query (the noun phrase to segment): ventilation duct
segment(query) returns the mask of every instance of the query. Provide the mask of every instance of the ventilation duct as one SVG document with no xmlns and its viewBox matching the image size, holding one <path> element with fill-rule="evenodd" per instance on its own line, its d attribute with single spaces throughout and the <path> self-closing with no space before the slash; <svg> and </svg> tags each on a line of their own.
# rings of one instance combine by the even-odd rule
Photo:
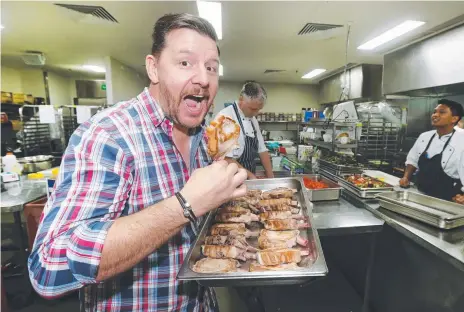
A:
<svg viewBox="0 0 464 312">
<path fill-rule="evenodd" d="M 79 5 L 56 3 L 55 5 L 62 8 L 69 10 L 73 13 L 77 13 L 76 18 L 81 22 L 87 22 L 92 23 L 96 22 L 100 22 L 119 23 L 106 9 L 101 6 Z"/>
<path fill-rule="evenodd" d="M 319 83 L 320 87 L 319 92 L 319 102 L 322 104 L 336 103 L 340 101 L 342 90 L 346 87 L 348 91 L 347 95 L 349 100 L 361 101 L 373 101 L 380 100 L 382 95 L 382 65 L 362 64 L 348 69 L 346 78 L 345 80 L 343 70 L 340 72 L 322 80 Z"/>
<path fill-rule="evenodd" d="M 384 60 L 383 89 L 385 94 L 406 94 L 412 96 L 443 95 L 461 93 L 464 88 L 464 59 L 463 55 L 464 47 L 464 25 L 462 25 L 412 45 L 385 55 Z"/>
<path fill-rule="evenodd" d="M 337 28 L 340 28 L 344 26 L 342 25 L 327 24 L 315 23 L 307 23 L 298 33 L 298 35 L 306 35 L 311 34 L 317 32 L 325 31 Z"/>
<path fill-rule="evenodd" d="M 25 51 L 21 56 L 21 57 L 25 64 L 33 66 L 41 66 L 45 65 L 45 60 L 46 60 L 45 56 L 42 52 L 32 51 Z"/>
</svg>

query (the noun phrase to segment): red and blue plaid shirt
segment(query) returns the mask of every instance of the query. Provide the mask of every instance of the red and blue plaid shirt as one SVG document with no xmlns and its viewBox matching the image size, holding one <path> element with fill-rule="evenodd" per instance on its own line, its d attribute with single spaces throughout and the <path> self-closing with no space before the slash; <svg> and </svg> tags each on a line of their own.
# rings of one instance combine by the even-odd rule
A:
<svg viewBox="0 0 464 312">
<path fill-rule="evenodd" d="M 63 158 L 58 179 L 44 211 L 34 245 L 28 263 L 30 278 L 35 289 L 41 296 L 53 298 L 85 286 L 81 300 L 86 311 L 200 311 L 208 308 L 203 304 L 204 288 L 193 282 L 181 282 L 176 280 L 176 275 L 196 235 L 190 224 L 132 269 L 100 284 L 95 281 L 106 236 L 115 219 L 137 212 L 173 195 L 182 188 L 195 168 L 204 167 L 210 163 L 203 128 L 199 128 L 191 134 L 190 168 L 187 168 L 172 140 L 173 123 L 164 114 L 146 88 L 138 97 L 105 110 L 80 126 L 72 136 Z"/>
</svg>

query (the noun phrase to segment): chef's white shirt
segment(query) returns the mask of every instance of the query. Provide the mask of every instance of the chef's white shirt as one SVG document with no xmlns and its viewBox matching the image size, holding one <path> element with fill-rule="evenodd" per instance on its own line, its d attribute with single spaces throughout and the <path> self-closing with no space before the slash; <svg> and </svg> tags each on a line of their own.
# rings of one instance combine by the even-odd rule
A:
<svg viewBox="0 0 464 312">
<path fill-rule="evenodd" d="M 261 133 L 257 119 L 254 117 L 249 118 L 245 116 L 237 104 L 237 109 L 241 118 L 245 133 L 244 134 L 242 128 L 240 128 L 240 134 L 238 142 L 240 146 L 233 150 L 226 155 L 228 157 L 237 159 L 243 154 L 245 145 L 245 135 L 251 137 L 255 137 L 252 125 L 252 122 L 256 130 L 258 141 L 258 153 L 266 152 L 267 151 L 262 134 Z M 218 115 L 222 115 L 227 116 L 233 119 L 240 125 L 240 124 L 232 104 L 219 111 Z"/>
<path fill-rule="evenodd" d="M 447 175 L 455 179 L 460 179 L 462 184 L 464 184 L 464 131 L 456 131 L 451 139 L 442 156 L 442 167 Z M 406 161 L 406 165 L 411 165 L 418 168 L 418 164 L 419 158 L 426 148 L 428 143 L 433 135 L 436 134 L 432 141 L 427 152 L 429 159 L 441 152 L 446 142 L 452 134 L 445 135 L 440 138 L 436 130 L 432 130 L 423 133 L 419 136 L 414 145 L 409 152 Z M 464 191 L 464 185 L 461 189 Z"/>
</svg>

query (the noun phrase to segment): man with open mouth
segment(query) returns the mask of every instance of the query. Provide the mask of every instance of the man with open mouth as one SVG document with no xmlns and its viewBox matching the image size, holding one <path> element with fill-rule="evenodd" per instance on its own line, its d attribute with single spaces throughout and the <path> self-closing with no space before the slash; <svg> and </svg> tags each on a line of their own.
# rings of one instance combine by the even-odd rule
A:
<svg viewBox="0 0 464 312">
<path fill-rule="evenodd" d="M 147 56 L 145 62 L 150 85 L 135 98 L 117 104 L 101 112 L 80 126 L 70 139 L 54 189 L 45 208 L 28 264 L 30 278 L 35 289 L 42 296 L 52 298 L 80 289 L 82 311 L 218 311 L 218 306 L 212 289 L 206 289 L 195 282 L 179 282 L 175 277 L 198 232 L 198 227 L 203 215 L 232 199 L 246 194 L 246 171 L 223 160 L 211 164 L 204 133 L 203 120 L 212 104 L 218 88 L 219 51 L 216 34 L 211 24 L 202 18 L 187 14 L 169 14 L 160 18 L 154 26 L 152 53 Z"/>
<path fill-rule="evenodd" d="M 414 172 L 418 170 L 416 179 L 416 183 L 419 190 L 427 195 L 464 204 L 463 186 L 464 182 L 464 132 L 455 130 L 455 127 L 461 119 L 463 115 L 463 108 L 461 104 L 447 99 L 440 99 L 431 117 L 431 123 L 435 130 L 428 131 L 421 134 L 408 154 L 404 176 L 400 181 L 400 186 L 405 187 L 409 186 L 409 182 Z"/>
</svg>

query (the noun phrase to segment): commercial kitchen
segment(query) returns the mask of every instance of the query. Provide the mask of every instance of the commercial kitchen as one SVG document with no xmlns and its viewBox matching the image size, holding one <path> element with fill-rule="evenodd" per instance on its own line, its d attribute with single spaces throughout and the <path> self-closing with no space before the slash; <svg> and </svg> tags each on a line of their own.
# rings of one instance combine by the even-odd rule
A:
<svg viewBox="0 0 464 312">
<path fill-rule="evenodd" d="M 246 186 L 257 193 L 237 200 L 239 208 L 225 206 L 208 214 L 177 275 L 179 281 L 192 281 L 215 288 L 220 311 L 395 311 L 464 311 L 464 204 L 427 195 L 418 190 L 418 172 L 411 176 L 411 184 L 406 188 L 399 185 L 407 170 L 408 154 L 421 134 L 434 129 L 431 116 L 443 99 L 464 105 L 464 3 L 458 2 L 224 2 L 219 2 L 224 18 L 220 27 L 211 20 L 220 40 L 221 63 L 218 95 L 206 117 L 207 124 L 223 109 L 238 101 L 244 81 L 259 81 L 267 92 L 267 99 L 261 111 L 255 116 L 269 154 L 274 178 L 268 180 L 262 160 L 256 156 L 256 179 L 245 181 Z M 30 3 L 2 1 L 1 126 L 2 186 L 2 311 L 79 311 L 78 291 L 54 300 L 41 299 L 31 286 L 27 264 L 44 208 L 61 168 L 62 158 L 73 132 L 84 122 L 120 101 L 136 96 L 149 83 L 140 59 L 150 50 L 149 31 L 157 19 L 166 13 L 185 12 L 201 16 L 200 4 L 192 2 L 157 2 L 153 3 L 95 2 L 83 12 L 81 2 L 78 6 L 39 2 Z M 228 262 L 235 266 L 228 272 L 200 272 L 201 260 L 212 257 L 204 246 L 212 227 L 222 219 L 221 211 L 235 212 L 244 207 L 251 210 L 247 214 L 245 251 L 258 251 L 254 261 L 244 255 Z M 282 263 L 282 270 L 266 262 L 265 251 L 251 233 L 275 229 L 262 217 L 273 214 L 272 200 L 288 200 L 288 214 L 294 219 L 286 230 L 298 230 L 299 237 L 291 247 L 298 251 L 298 263 Z M 260 310 L 239 296 L 239 288 L 253 289 Z M 38 26 L 38 34 L 18 25 L 44 19 L 49 19 Z M 127 42 L 135 51 L 120 51 L 118 42 Z M 461 138 L 461 124 L 457 124 L 451 135 Z M 72 52 L 77 46 L 93 46 L 88 51 Z M 378 19 L 367 18 L 370 12 L 382 12 Z M 281 186 L 291 195 L 275 195 Z M 78 38 L 72 44 L 64 35 Z M 114 36 L 115 27 L 125 28 Z M 22 15 L 22 22 L 11 17 Z M 144 36 L 132 36 L 142 30 Z M 279 18 L 285 25 L 275 25 Z"/>
</svg>

